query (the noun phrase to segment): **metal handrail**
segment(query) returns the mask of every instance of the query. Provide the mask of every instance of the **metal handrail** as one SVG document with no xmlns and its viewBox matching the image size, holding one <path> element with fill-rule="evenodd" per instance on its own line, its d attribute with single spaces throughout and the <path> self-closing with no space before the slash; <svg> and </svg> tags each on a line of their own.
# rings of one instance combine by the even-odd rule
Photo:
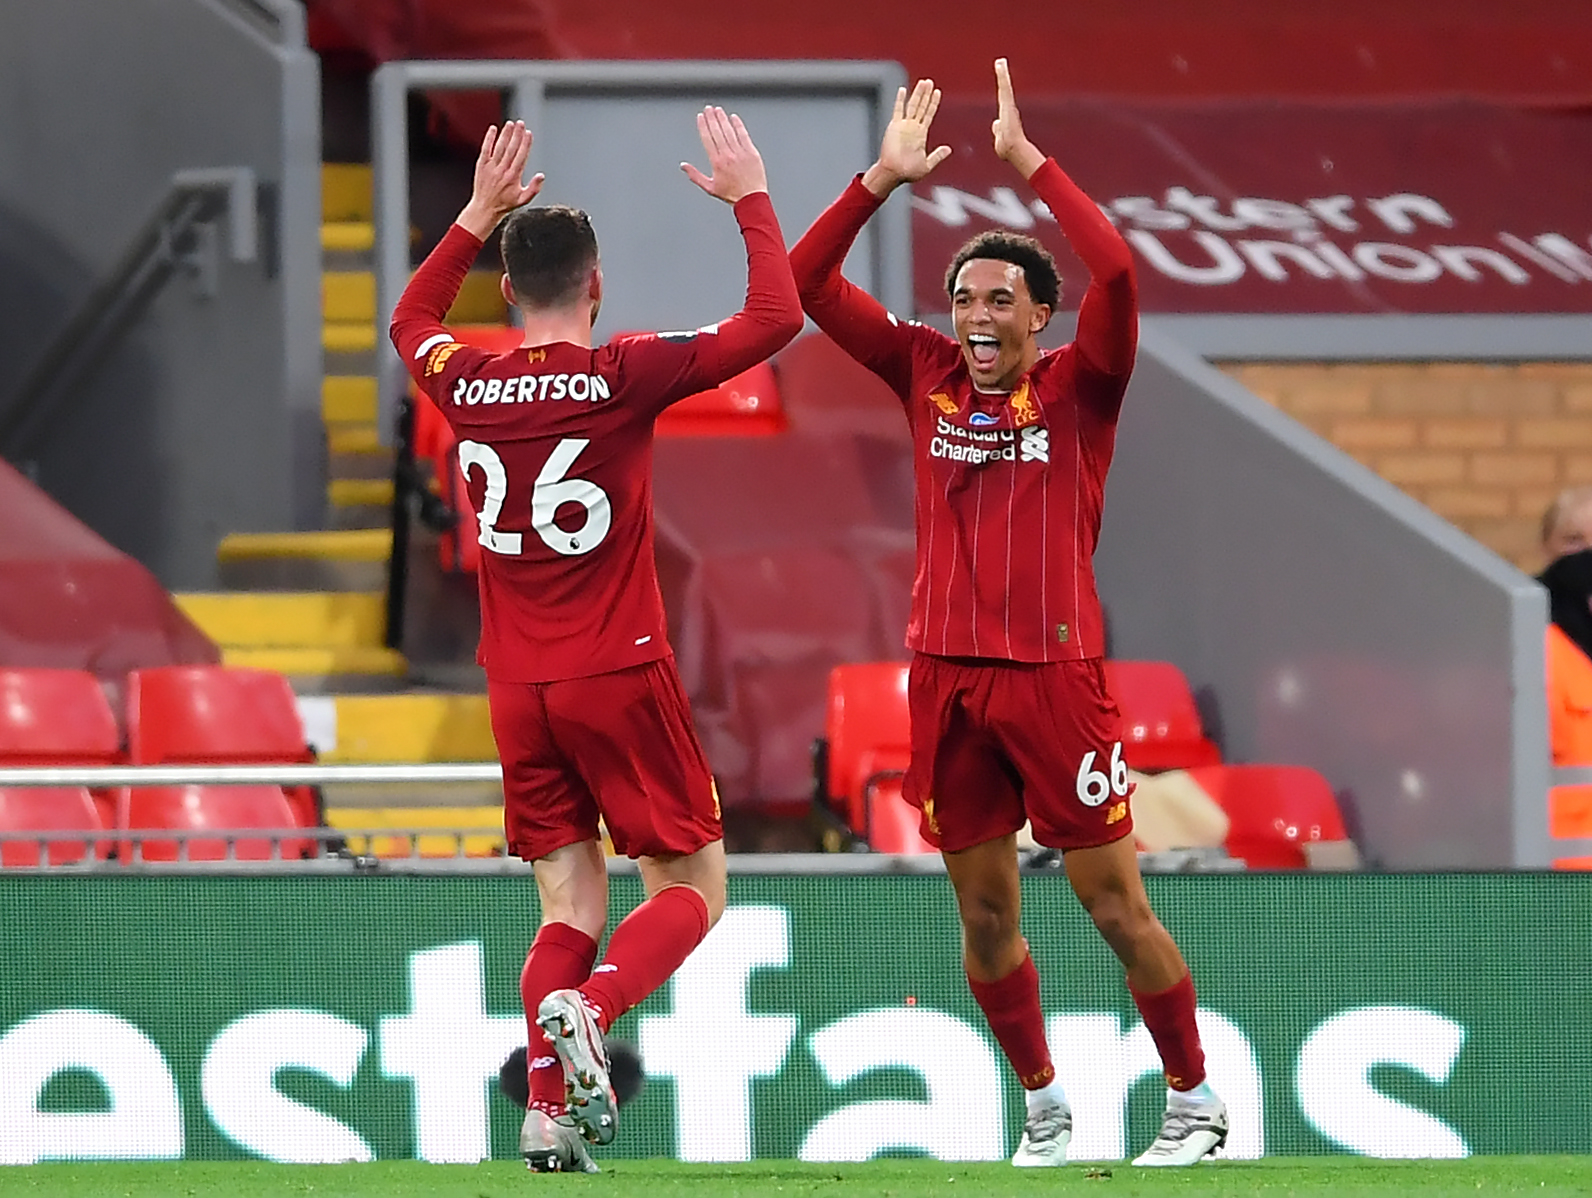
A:
<svg viewBox="0 0 1592 1198">
<path fill-rule="evenodd" d="M 342 783 L 443 783 L 500 782 L 502 769 L 496 761 L 410 764 L 282 764 L 13 767 L 0 768 L 0 787 L 91 787 L 201 785 L 320 785 Z"/>
<path fill-rule="evenodd" d="M 134 236 L 123 256 L 46 348 L 0 412 L 0 452 L 13 459 L 23 455 L 62 397 L 73 394 L 84 372 L 102 363 L 110 346 L 179 269 L 198 277 L 203 295 L 214 295 L 218 288 L 219 261 L 214 237 L 203 232 L 221 216 L 226 216 L 230 260 L 241 264 L 259 258 L 258 215 L 255 174 L 249 167 L 177 170 L 154 212 Z"/>
</svg>

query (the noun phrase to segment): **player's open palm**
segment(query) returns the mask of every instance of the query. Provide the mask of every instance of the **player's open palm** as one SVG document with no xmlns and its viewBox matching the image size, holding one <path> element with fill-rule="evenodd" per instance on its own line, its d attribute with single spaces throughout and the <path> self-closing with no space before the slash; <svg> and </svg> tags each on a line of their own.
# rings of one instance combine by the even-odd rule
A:
<svg viewBox="0 0 1592 1198">
<path fill-rule="evenodd" d="M 1025 135 L 1015 100 L 1007 60 L 1001 57 L 995 61 L 998 113 L 992 127 L 995 154 L 1028 175 L 1043 162 L 1043 157 Z"/>
<path fill-rule="evenodd" d="M 538 173 L 529 184 L 523 184 L 522 179 L 533 137 L 522 121 L 504 123 L 500 131 L 495 125 L 487 130 L 475 168 L 472 202 L 499 218 L 532 200 L 541 189 L 545 177 Z"/>
<path fill-rule="evenodd" d="M 899 181 L 914 182 L 922 179 L 951 154 L 951 147 L 944 145 L 928 151 L 929 128 L 941 101 L 941 93 L 929 78 L 917 81 L 909 96 L 905 88 L 898 89 L 893 112 L 882 139 L 878 165 Z"/>
<path fill-rule="evenodd" d="M 707 154 L 711 174 L 706 175 L 691 163 L 681 163 L 681 168 L 690 180 L 708 194 L 732 204 L 748 194 L 767 191 L 766 171 L 761 157 L 739 116 L 726 113 L 724 109 L 710 106 L 697 115 L 698 131 Z"/>
</svg>

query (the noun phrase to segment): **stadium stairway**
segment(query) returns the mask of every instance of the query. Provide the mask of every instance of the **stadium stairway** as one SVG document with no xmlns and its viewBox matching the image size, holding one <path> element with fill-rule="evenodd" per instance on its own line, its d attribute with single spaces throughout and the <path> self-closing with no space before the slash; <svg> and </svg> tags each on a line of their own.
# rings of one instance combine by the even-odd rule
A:
<svg viewBox="0 0 1592 1198">
<path fill-rule="evenodd" d="M 414 678 L 403 654 L 384 645 L 386 572 L 391 547 L 392 451 L 381 443 L 377 416 L 375 290 L 369 257 L 374 243 L 370 168 L 361 164 L 322 165 L 323 338 L 326 366 L 321 398 L 330 465 L 328 487 L 329 528 L 315 531 L 228 534 L 217 547 L 221 591 L 177 594 L 178 604 L 221 649 L 225 663 L 274 670 L 290 677 L 321 760 L 340 763 L 495 760 L 484 694 L 439 691 Z M 466 839 L 466 852 L 488 852 L 501 841 L 500 788 L 491 785 L 422 787 L 326 787 L 328 823 L 335 827 L 481 827 L 482 835 Z M 448 319 L 461 323 L 504 323 L 506 312 L 493 272 L 473 271 Z M 422 842 L 422 852 L 452 853 L 451 837 Z M 376 848 L 406 851 L 396 843 Z"/>
</svg>

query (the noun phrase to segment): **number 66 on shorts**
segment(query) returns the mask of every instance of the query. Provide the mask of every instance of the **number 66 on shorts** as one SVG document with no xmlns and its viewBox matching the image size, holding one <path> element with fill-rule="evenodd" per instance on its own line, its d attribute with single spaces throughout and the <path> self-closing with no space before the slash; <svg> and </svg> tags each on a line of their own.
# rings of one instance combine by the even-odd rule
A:
<svg viewBox="0 0 1592 1198">
<path fill-rule="evenodd" d="M 1111 748 L 1108 772 L 1096 769 L 1097 752 L 1093 750 L 1086 753 L 1080 763 L 1076 779 L 1076 791 L 1079 801 L 1090 808 L 1101 805 L 1114 795 L 1125 799 L 1129 792 L 1128 768 L 1122 758 L 1122 745 L 1118 740 Z"/>
</svg>

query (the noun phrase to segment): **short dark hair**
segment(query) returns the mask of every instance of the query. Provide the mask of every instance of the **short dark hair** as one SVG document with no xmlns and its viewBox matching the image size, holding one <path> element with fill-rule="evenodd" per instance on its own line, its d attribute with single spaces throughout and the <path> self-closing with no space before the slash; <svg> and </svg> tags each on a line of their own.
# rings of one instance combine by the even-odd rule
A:
<svg viewBox="0 0 1592 1198">
<path fill-rule="evenodd" d="M 1055 309 L 1060 299 L 1060 280 L 1055 261 L 1049 251 L 1035 238 L 1002 230 L 989 230 L 974 237 L 959 248 L 946 273 L 945 286 L 948 297 L 954 300 L 956 280 L 964 264 L 973 259 L 992 259 L 1015 264 L 1023 270 L 1030 293 L 1036 302 Z"/>
<path fill-rule="evenodd" d="M 514 293 L 524 306 L 539 308 L 560 306 L 577 298 L 598 258 L 597 239 L 586 212 L 566 205 L 526 206 L 512 213 L 504 223 L 500 240 L 501 256 Z"/>
</svg>

